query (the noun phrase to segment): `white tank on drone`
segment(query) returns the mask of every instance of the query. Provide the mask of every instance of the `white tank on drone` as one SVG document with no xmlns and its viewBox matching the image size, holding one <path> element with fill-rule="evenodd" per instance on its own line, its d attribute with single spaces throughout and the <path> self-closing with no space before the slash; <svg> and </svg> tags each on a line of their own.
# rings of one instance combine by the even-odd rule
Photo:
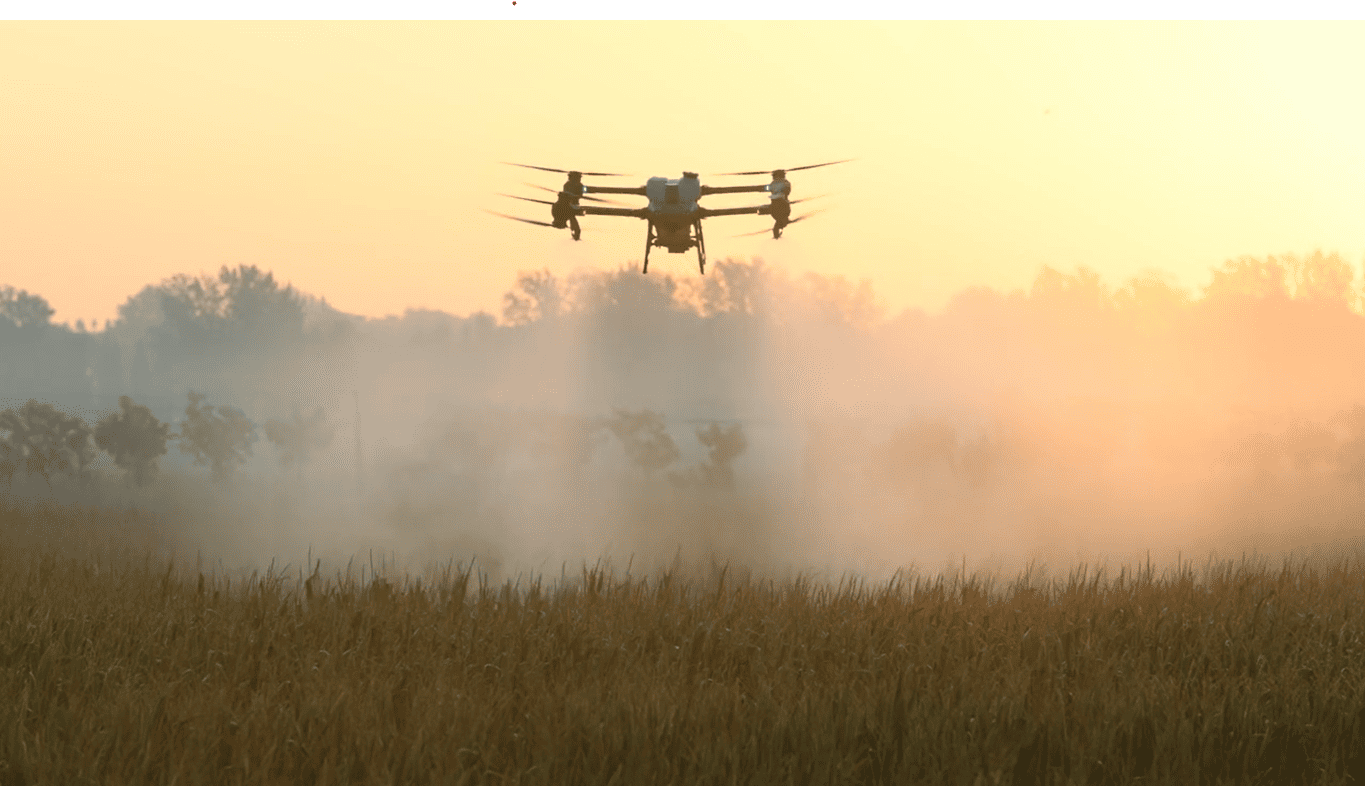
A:
<svg viewBox="0 0 1365 786">
<path fill-rule="evenodd" d="M 671 212 L 688 213 L 696 209 L 701 187 L 700 181 L 694 173 L 685 173 L 681 179 L 669 179 L 661 177 L 650 178 L 646 184 L 646 194 L 650 202 L 651 209 L 655 212 Z"/>
</svg>

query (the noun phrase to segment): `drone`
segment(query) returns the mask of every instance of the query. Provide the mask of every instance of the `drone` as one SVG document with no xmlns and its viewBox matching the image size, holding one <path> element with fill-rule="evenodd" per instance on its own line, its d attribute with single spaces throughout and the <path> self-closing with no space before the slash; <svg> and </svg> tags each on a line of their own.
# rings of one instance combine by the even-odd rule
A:
<svg viewBox="0 0 1365 786">
<path fill-rule="evenodd" d="M 555 202 L 510 194 L 502 196 L 550 205 L 552 221 L 546 222 L 490 211 L 495 215 L 535 225 L 570 230 L 575 241 L 582 235 L 576 218 L 591 215 L 640 218 L 647 221 L 646 245 L 642 272 L 648 273 L 650 249 L 658 247 L 676 254 L 696 248 L 700 273 L 705 274 L 706 254 L 702 223 L 707 218 L 730 215 L 767 215 L 773 217 L 772 236 L 777 240 L 789 225 L 805 220 L 820 211 L 814 211 L 792 218 L 791 205 L 819 197 L 790 201 L 791 186 L 786 173 L 844 163 L 852 158 L 783 169 L 720 173 L 717 177 L 771 175 L 771 182 L 764 185 L 703 186 L 696 172 L 684 172 L 680 178 L 650 177 L 643 186 L 633 187 L 590 185 L 583 183 L 583 177 L 625 177 L 618 173 L 579 171 L 508 162 L 502 163 L 525 168 L 569 175 Z M 768 192 L 771 201 L 764 205 L 728 208 L 706 208 L 699 205 L 700 198 L 708 195 Z M 643 207 L 632 207 L 590 194 L 632 195 L 645 197 L 649 203 Z M 548 191 L 555 191 L 542 185 L 527 184 Z M 767 229 L 745 235 L 765 234 Z"/>
</svg>

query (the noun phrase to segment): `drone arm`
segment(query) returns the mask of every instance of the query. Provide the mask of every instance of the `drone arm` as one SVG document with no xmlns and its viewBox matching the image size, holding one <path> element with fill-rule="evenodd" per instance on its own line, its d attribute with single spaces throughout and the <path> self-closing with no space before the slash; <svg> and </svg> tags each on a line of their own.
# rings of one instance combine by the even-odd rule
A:
<svg viewBox="0 0 1365 786">
<path fill-rule="evenodd" d="M 608 186 L 584 185 L 584 193 L 604 193 L 617 194 L 646 195 L 646 191 L 645 187 L 616 187 Z"/>
<path fill-rule="evenodd" d="M 603 207 L 593 205 L 580 205 L 577 209 L 580 215 L 591 215 L 614 216 L 645 218 L 645 209 L 627 208 Z"/>
<path fill-rule="evenodd" d="M 772 205 L 768 205 L 730 208 L 712 209 L 707 209 L 703 208 L 701 211 L 703 217 L 712 217 L 726 215 L 769 215 L 772 211 Z"/>
<path fill-rule="evenodd" d="M 767 185 L 754 185 L 752 186 L 702 186 L 700 193 L 703 196 L 711 194 L 742 193 L 759 192 L 765 192 Z"/>
</svg>

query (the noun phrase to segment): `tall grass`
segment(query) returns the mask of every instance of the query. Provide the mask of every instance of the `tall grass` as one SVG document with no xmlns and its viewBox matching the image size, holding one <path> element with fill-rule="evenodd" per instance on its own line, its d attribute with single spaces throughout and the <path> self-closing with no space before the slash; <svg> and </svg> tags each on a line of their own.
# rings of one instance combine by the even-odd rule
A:
<svg viewBox="0 0 1365 786">
<path fill-rule="evenodd" d="M 456 563 L 415 578 L 287 566 L 244 577 L 221 575 L 157 558 L 146 543 L 95 549 L 70 536 L 95 522 L 120 533 L 139 524 L 106 513 L 54 508 L 0 510 L 8 545 L 0 554 L 0 708 L 0 770 L 0 783 L 485 783 L 569 784 L 706 783 L 1344 783 L 1365 781 L 1365 643 L 1361 636 L 1364 569 L 1354 560 L 1219 563 L 1158 573 L 1149 564 L 1107 575 L 1082 568 L 1055 582 L 1028 572 L 1006 583 L 979 576 L 900 577 L 885 585 L 766 580 L 721 566 L 634 577 L 597 567 L 572 575 L 493 585 Z"/>
</svg>

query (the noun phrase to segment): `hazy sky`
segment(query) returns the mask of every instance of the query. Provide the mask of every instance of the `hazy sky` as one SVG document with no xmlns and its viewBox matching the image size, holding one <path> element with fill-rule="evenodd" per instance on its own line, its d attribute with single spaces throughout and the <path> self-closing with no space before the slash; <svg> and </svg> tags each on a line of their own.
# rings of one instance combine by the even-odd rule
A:
<svg viewBox="0 0 1365 786">
<path fill-rule="evenodd" d="M 641 259 L 645 225 L 636 219 L 585 218 L 584 239 L 487 215 L 481 207 L 545 220 L 549 208 L 499 197 L 501 191 L 532 195 L 523 180 L 558 187 L 562 178 L 499 165 L 507 160 L 648 176 L 794 166 L 853 156 L 854 163 L 793 175 L 794 197 L 828 193 L 830 209 L 781 239 L 728 237 L 771 225 L 762 217 L 720 217 L 705 224 L 710 256 L 761 257 L 796 270 L 871 280 L 893 310 L 915 305 L 935 309 L 966 285 L 1025 286 L 1043 265 L 1094 267 L 1112 285 L 1148 267 L 1168 271 L 1189 287 L 1205 283 L 1209 268 L 1232 256 L 1335 250 L 1358 267 L 1365 252 L 1365 170 L 1362 23 L 534 22 L 6 22 L 0 30 L 0 282 L 43 294 L 63 321 L 110 318 L 127 296 L 167 276 L 253 263 L 349 312 L 377 316 L 413 307 L 496 311 L 519 269 L 615 268 Z M 695 276 L 695 256 L 660 253 L 650 261 L 660 271 Z"/>
</svg>

